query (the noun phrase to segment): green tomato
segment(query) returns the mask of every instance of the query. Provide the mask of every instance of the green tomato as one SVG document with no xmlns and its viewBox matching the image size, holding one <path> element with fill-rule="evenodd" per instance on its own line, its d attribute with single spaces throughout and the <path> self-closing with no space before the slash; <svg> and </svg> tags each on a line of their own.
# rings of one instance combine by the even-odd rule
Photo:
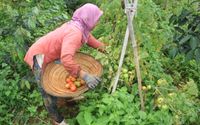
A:
<svg viewBox="0 0 200 125">
<path fill-rule="evenodd" d="M 163 103 L 164 99 L 161 97 L 160 96 L 157 100 L 157 101 L 159 104 Z"/>
<path fill-rule="evenodd" d="M 118 65 L 114 65 L 114 70 L 117 70 L 118 69 Z"/>
<path fill-rule="evenodd" d="M 142 90 L 145 91 L 147 90 L 147 87 L 146 86 L 142 86 Z"/>
<path fill-rule="evenodd" d="M 167 85 L 167 81 L 164 79 L 159 79 L 157 82 L 158 86 L 162 86 Z"/>
<path fill-rule="evenodd" d="M 135 74 L 131 71 L 129 71 L 128 74 Z"/>
<path fill-rule="evenodd" d="M 128 79 L 128 74 L 124 74 L 123 77 L 126 79 Z"/>
<path fill-rule="evenodd" d="M 148 85 L 147 88 L 149 90 L 152 88 L 151 85 Z"/>
<path fill-rule="evenodd" d="M 160 109 L 162 105 L 160 104 L 157 105 Z"/>
<path fill-rule="evenodd" d="M 175 115 L 175 119 L 179 119 L 179 116 L 177 115 Z"/>
<path fill-rule="evenodd" d="M 129 71 L 126 69 L 122 69 L 123 74 L 124 73 L 127 73 Z"/>
<path fill-rule="evenodd" d="M 176 96 L 176 93 L 172 93 L 174 92 L 170 93 L 167 95 L 170 97 L 172 97 Z"/>
<path fill-rule="evenodd" d="M 162 104 L 162 109 L 166 110 L 167 108 L 168 110 L 168 107 L 165 103 L 163 106 Z"/>
<path fill-rule="evenodd" d="M 81 85 L 82 84 L 78 81 L 77 81 L 73 83 L 77 86 L 75 87 L 80 87 Z"/>
</svg>

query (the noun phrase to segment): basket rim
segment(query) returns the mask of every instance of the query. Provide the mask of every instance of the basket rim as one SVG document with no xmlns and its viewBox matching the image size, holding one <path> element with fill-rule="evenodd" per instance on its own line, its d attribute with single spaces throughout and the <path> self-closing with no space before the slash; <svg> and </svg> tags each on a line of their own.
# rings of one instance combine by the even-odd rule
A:
<svg viewBox="0 0 200 125">
<path fill-rule="evenodd" d="M 99 64 L 99 66 L 100 64 L 103 70 L 103 68 L 103 66 L 98 59 L 95 59 L 92 55 L 78 51 L 78 52 L 75 53 L 79 54 L 83 54 L 88 56 L 92 58 L 98 62 Z M 102 69 L 101 76 L 103 73 L 103 71 Z"/>
<path fill-rule="evenodd" d="M 45 89 L 43 81 L 44 81 L 43 77 L 44 78 L 45 71 L 48 65 L 53 63 L 53 65 L 62 65 L 63 67 L 63 64 L 55 64 L 53 60 L 52 62 L 48 63 L 45 68 L 42 76 L 42 81 L 41 85 L 45 92 L 53 96 L 64 98 L 71 98 L 76 97 L 81 95 L 90 89 L 86 86 L 88 85 L 83 86 L 83 87 L 79 92 L 75 91 L 77 92 L 73 92 L 68 94 L 61 94 L 54 92 L 56 91 L 50 90 L 52 91 L 48 90 L 47 92 L 47 89 Z M 99 75 L 101 77 L 103 73 L 103 66 L 100 62 L 100 61 L 96 59 L 92 56 L 86 53 L 80 52 L 76 52 L 76 54 L 81 54 L 89 57 L 95 60 L 98 64 L 98 66 L 99 64 L 101 68 L 102 67 L 100 72 Z"/>
</svg>

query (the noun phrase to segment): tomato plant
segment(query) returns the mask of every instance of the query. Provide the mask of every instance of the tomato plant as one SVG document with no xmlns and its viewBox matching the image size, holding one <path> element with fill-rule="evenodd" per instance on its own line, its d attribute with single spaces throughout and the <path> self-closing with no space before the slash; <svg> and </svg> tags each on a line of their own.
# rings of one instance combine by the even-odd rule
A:
<svg viewBox="0 0 200 125">
<path fill-rule="evenodd" d="M 188 60 L 195 59 L 196 61 L 200 61 L 200 52 L 199 45 L 200 40 L 199 36 L 200 32 L 199 28 L 200 18 L 200 12 L 198 9 L 198 7 L 197 6 L 194 10 L 192 9 L 189 10 L 189 9 L 184 8 L 179 15 L 175 14 L 171 16 L 170 21 L 170 23 L 174 25 L 175 34 L 173 40 L 174 44 L 170 44 L 167 46 L 165 46 L 169 49 L 168 53 L 170 57 L 174 58 L 177 54 L 177 53 L 181 53 L 186 55 L 186 59 Z M 192 5 L 198 4 L 197 0 L 196 2 L 191 2 L 191 6 Z"/>
<path fill-rule="evenodd" d="M 0 21 L 0 47 L 2 51 L 0 53 L 0 111 L 1 113 L 0 124 L 49 124 L 49 119 L 46 111 L 43 107 L 43 102 L 36 85 L 28 68 L 23 61 L 24 54 L 28 47 L 39 37 L 54 29 L 66 21 L 70 20 L 70 14 L 76 8 L 86 2 L 92 2 L 98 4 L 104 13 L 97 26 L 92 33 L 101 41 L 110 44 L 106 48 L 107 54 L 100 53 L 84 45 L 81 51 L 85 52 L 90 54 L 100 61 L 103 66 L 104 70 L 101 84 L 94 90 L 89 91 L 84 94 L 85 100 L 79 101 L 74 108 L 67 108 L 67 111 L 61 110 L 67 114 L 66 118 L 69 123 L 73 125 L 131 125 L 146 124 L 150 125 L 155 124 L 171 125 L 192 124 L 199 124 L 200 108 L 199 92 L 200 88 L 200 66 L 192 57 L 189 62 L 184 55 L 178 53 L 174 54 L 174 47 L 178 47 L 173 42 L 186 44 L 193 52 L 194 58 L 198 57 L 198 53 L 196 52 L 199 48 L 198 38 L 199 30 L 199 14 L 195 8 L 198 4 L 190 4 L 194 0 L 181 0 L 177 1 L 159 0 L 139 0 L 137 14 L 134 21 L 134 25 L 140 58 L 144 98 L 146 110 L 144 112 L 140 110 L 137 81 L 135 70 L 134 59 L 132 49 L 130 43 L 128 45 L 128 50 L 125 57 L 117 91 L 111 95 L 109 92 L 110 85 L 114 79 L 117 70 L 124 37 L 127 24 L 127 18 L 120 4 L 120 0 L 73 0 L 42 1 L 36 0 L 27 0 L 25 1 L 17 0 L 11 1 L 0 1 L 0 16 L 3 17 Z M 67 82 L 65 87 L 74 91 L 80 86 L 85 85 L 85 81 L 70 77 Z M 79 111 L 77 115 L 70 115 L 69 111 L 74 112 Z M 174 39 L 176 35 L 179 35 L 178 39 Z"/>
</svg>

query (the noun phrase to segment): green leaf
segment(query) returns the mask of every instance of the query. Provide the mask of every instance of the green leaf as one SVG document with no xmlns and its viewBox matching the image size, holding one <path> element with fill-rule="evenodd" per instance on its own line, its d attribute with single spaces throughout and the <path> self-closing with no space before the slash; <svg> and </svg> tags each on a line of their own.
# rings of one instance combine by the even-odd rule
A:
<svg viewBox="0 0 200 125">
<path fill-rule="evenodd" d="M 79 124 L 80 125 L 86 125 L 86 123 L 84 117 L 84 112 L 80 112 L 76 118 Z"/>
<path fill-rule="evenodd" d="M 11 92 L 12 91 L 7 90 L 5 93 L 6 96 L 9 96 Z"/>
<path fill-rule="evenodd" d="M 184 31 L 185 30 L 181 29 L 182 28 L 177 26 L 175 27 L 174 27 L 176 31 L 178 31 L 180 33 L 184 33 Z"/>
<path fill-rule="evenodd" d="M 196 49 L 194 53 L 195 53 L 195 57 L 196 61 L 198 61 L 199 63 L 200 59 L 200 48 Z"/>
<path fill-rule="evenodd" d="M 174 22 L 176 19 L 177 21 L 177 16 L 176 15 L 172 15 L 169 20 L 170 24 Z"/>
<path fill-rule="evenodd" d="M 95 121 L 96 122 L 91 125 L 107 125 L 109 121 L 108 116 L 103 116 L 99 118 Z"/>
<path fill-rule="evenodd" d="M 147 116 L 145 112 L 143 111 L 139 111 L 138 114 L 139 115 L 141 119 L 146 119 Z"/>
<path fill-rule="evenodd" d="M 18 50 L 17 54 L 18 54 L 19 59 L 23 62 L 24 58 L 24 52 L 23 54 L 22 50 Z"/>
<path fill-rule="evenodd" d="M 39 14 L 39 10 L 38 7 L 34 7 L 32 8 L 32 12 L 34 15 L 38 15 Z"/>
<path fill-rule="evenodd" d="M 186 18 L 182 18 L 184 19 L 180 19 L 178 20 L 179 26 L 185 25 L 188 21 L 188 19 Z"/>
<path fill-rule="evenodd" d="M 186 92 L 188 94 L 192 96 L 193 96 L 197 97 L 198 95 L 198 89 L 197 85 L 194 81 L 193 79 L 190 79 L 184 87 L 184 89 Z"/>
<path fill-rule="evenodd" d="M 194 56 L 193 53 L 195 52 L 193 50 L 189 51 L 186 55 L 186 59 L 187 61 L 191 60 Z"/>
<path fill-rule="evenodd" d="M 26 79 L 25 84 L 25 85 L 29 90 L 30 88 L 30 84 Z"/>
<path fill-rule="evenodd" d="M 27 108 L 29 112 L 33 115 L 35 112 L 36 114 L 37 108 L 38 107 L 33 106 L 31 106 Z"/>
<path fill-rule="evenodd" d="M 173 48 L 169 50 L 169 55 L 172 59 L 173 58 L 177 55 L 178 51 L 179 50 L 175 47 L 173 47 Z"/>
<path fill-rule="evenodd" d="M 69 19 L 69 16 L 67 14 L 63 13 L 62 15 L 64 19 Z"/>
<path fill-rule="evenodd" d="M 28 26 L 31 30 L 32 29 L 36 28 L 36 21 L 35 17 L 30 17 L 28 20 Z"/>
<path fill-rule="evenodd" d="M 181 39 L 179 43 L 181 45 L 187 42 L 191 37 L 191 35 L 187 35 Z"/>
<path fill-rule="evenodd" d="M 187 15 L 188 17 L 191 12 L 189 10 L 185 9 L 183 9 L 181 13 L 178 18 L 180 19 L 178 21 L 179 25 L 183 26 L 182 25 L 186 24 L 188 20 L 187 17 Z"/>
<path fill-rule="evenodd" d="M 198 44 L 198 39 L 195 37 L 193 37 L 191 38 L 189 43 L 191 48 L 192 48 L 192 50 L 196 49 L 196 48 Z"/>
<path fill-rule="evenodd" d="M 133 84 L 132 89 L 132 94 L 136 96 L 138 93 L 138 84 Z"/>
<path fill-rule="evenodd" d="M 86 111 L 85 110 L 84 116 L 85 122 L 86 120 L 86 125 L 91 125 L 91 124 L 93 120 L 90 112 Z"/>
<path fill-rule="evenodd" d="M 24 37 L 26 37 L 30 38 L 31 37 L 31 33 L 27 30 L 22 27 L 21 27 L 17 28 L 17 29 L 15 33 L 15 36 L 16 38 L 21 37 L 19 38 L 23 40 L 20 41 L 24 41 Z"/>
<path fill-rule="evenodd" d="M 111 103 L 111 99 L 106 97 L 107 98 L 103 98 L 102 101 L 102 102 L 106 104 L 110 104 Z"/>
<path fill-rule="evenodd" d="M 17 28 L 15 33 L 13 34 L 15 34 L 15 38 L 16 42 L 22 44 L 20 43 L 24 43 L 24 37 L 23 39 L 22 29 L 21 28 Z"/>
</svg>

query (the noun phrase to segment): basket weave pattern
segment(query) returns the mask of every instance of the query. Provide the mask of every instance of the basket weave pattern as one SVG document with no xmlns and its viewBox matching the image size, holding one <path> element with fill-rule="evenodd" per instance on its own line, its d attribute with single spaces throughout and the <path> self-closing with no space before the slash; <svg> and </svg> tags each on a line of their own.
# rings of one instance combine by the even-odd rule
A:
<svg viewBox="0 0 200 125">
<path fill-rule="evenodd" d="M 65 80 L 67 76 L 68 78 L 69 73 L 67 72 L 62 64 L 56 64 L 53 62 L 51 63 L 49 63 L 46 68 L 43 75 L 42 86 L 47 93 L 54 96 L 61 97 L 76 97 L 80 95 L 88 90 L 88 88 L 86 85 L 82 86 L 75 91 L 76 92 L 72 92 L 64 86 L 67 84 Z M 101 64 L 91 56 L 86 54 L 80 53 L 76 53 L 74 59 L 76 63 L 80 65 L 81 69 L 91 74 L 95 75 L 99 77 L 102 75 L 103 69 Z"/>
</svg>

